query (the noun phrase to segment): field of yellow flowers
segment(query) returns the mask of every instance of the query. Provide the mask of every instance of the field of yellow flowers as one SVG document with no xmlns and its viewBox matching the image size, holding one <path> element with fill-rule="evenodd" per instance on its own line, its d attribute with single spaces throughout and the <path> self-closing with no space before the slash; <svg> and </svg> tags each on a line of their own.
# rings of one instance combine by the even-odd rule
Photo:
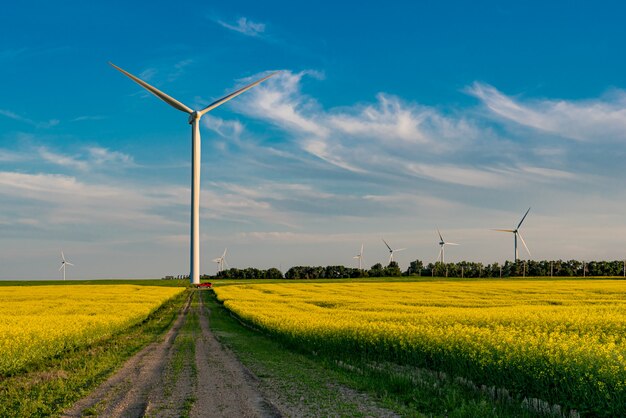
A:
<svg viewBox="0 0 626 418">
<path fill-rule="evenodd" d="M 371 362 L 392 362 L 443 371 L 468 379 L 476 383 L 504 388 L 524 396 L 533 397 L 593 415 L 624 416 L 626 410 L 626 282 L 605 280 L 424 282 L 418 283 L 307 283 L 231 285 L 215 288 L 216 296 L 230 310 L 242 319 L 287 342 L 323 354 L 359 357 Z"/>
<path fill-rule="evenodd" d="M 122 285 L 83 285 L 61 286 L 0 286 L 0 376 L 6 376 L 19 371 L 31 363 L 57 355 L 65 350 L 82 346 L 107 337 L 143 320 L 164 302 L 184 290 L 183 288 L 152 286 Z"/>
</svg>

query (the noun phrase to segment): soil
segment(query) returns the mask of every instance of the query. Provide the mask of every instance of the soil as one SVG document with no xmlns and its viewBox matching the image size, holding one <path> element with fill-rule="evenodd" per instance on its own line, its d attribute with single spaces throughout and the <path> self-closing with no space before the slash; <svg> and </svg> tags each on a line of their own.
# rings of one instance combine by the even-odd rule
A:
<svg viewBox="0 0 626 418">
<path fill-rule="evenodd" d="M 261 385 L 259 381 L 234 355 L 230 350 L 221 344 L 210 330 L 208 310 L 199 304 L 193 305 L 189 299 L 164 338 L 147 346 L 124 364 L 122 368 L 87 396 L 63 413 L 63 417 L 103 416 L 110 417 L 178 417 L 182 416 L 199 417 L 255 417 L 316 416 L 315 409 L 301 405 L 286 404 L 284 394 L 268 390 L 268 385 Z M 199 329 L 191 341 L 195 355 L 185 356 L 182 365 L 173 361 L 176 355 L 175 342 L 189 314 L 196 314 L 199 324 Z M 359 412 L 360 416 L 390 416 L 389 411 L 377 409 L 365 396 L 338 386 L 336 390 L 344 396 L 353 397 L 358 404 L 371 406 Z"/>
</svg>

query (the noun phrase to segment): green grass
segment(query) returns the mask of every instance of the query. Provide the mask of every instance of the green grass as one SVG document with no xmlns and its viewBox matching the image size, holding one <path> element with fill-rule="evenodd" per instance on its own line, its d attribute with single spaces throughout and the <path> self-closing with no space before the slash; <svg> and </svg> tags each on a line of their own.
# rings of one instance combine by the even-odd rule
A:
<svg viewBox="0 0 626 418">
<path fill-rule="evenodd" d="M 350 356 L 313 353 L 305 347 L 289 346 L 244 325 L 217 301 L 212 292 L 201 292 L 206 299 L 206 305 L 211 312 L 211 328 L 222 343 L 230 347 L 244 364 L 260 379 L 262 385 L 271 391 L 286 394 L 285 402 L 312 408 L 307 415 L 361 416 L 359 408 L 354 402 L 339 396 L 338 385 L 369 394 L 379 405 L 405 416 L 492 417 L 520 417 L 534 415 L 521 407 L 522 399 L 512 398 L 506 391 L 493 388 L 479 388 L 469 382 L 441 373 L 413 368 L 404 369 L 396 365 L 365 362 Z"/>
<path fill-rule="evenodd" d="M 192 382 L 196 382 L 198 369 L 195 360 L 196 338 L 200 338 L 201 332 L 198 316 L 194 309 L 198 308 L 199 302 L 198 291 L 193 290 L 190 310 L 185 319 L 185 322 L 174 342 L 174 354 L 170 366 L 174 376 L 171 382 L 170 390 L 185 371 Z M 188 417 L 196 399 L 193 394 L 189 394 L 184 400 L 181 417 Z M 166 390 L 166 396 L 170 396 L 171 392 L 168 394 Z"/>
<path fill-rule="evenodd" d="M 38 417 L 56 415 L 90 392 L 144 346 L 162 336 L 170 327 L 189 292 L 183 292 L 167 302 L 144 321 L 106 340 L 98 342 L 89 346 L 67 351 L 55 357 L 42 360 L 29 366 L 27 370 L 21 374 L 0 379 L 0 417 Z"/>
</svg>

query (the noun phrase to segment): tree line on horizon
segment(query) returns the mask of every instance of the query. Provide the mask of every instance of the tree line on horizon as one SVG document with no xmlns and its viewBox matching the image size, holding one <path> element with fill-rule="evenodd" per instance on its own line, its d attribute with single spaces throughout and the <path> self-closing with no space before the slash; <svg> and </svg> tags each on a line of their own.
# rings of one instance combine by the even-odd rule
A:
<svg viewBox="0 0 626 418">
<path fill-rule="evenodd" d="M 202 280 L 219 279 L 235 279 L 239 280 L 254 279 L 330 279 L 376 277 L 392 277 L 413 276 L 463 278 L 484 278 L 533 277 L 574 277 L 597 276 L 625 276 L 624 271 L 625 264 L 623 260 L 607 261 L 594 261 L 586 262 L 575 260 L 536 261 L 532 260 L 519 260 L 515 262 L 507 261 L 503 264 L 495 263 L 485 265 L 481 263 L 464 261 L 456 263 L 429 263 L 425 265 L 421 260 L 414 260 L 409 265 L 406 271 L 402 271 L 397 262 L 393 261 L 386 266 L 379 263 L 374 264 L 370 269 L 361 269 L 342 266 L 294 266 L 284 273 L 275 268 L 266 269 L 248 268 L 241 269 L 231 268 L 218 272 L 216 276 L 204 275 L 200 276 Z M 189 279 L 189 275 L 165 276 L 164 279 Z"/>
</svg>

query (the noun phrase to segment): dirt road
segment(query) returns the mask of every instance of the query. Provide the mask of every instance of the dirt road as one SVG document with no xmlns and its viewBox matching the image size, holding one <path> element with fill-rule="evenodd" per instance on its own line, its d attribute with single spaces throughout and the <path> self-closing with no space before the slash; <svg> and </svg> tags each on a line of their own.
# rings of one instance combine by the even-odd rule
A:
<svg viewBox="0 0 626 418">
<path fill-rule="evenodd" d="M 88 396 L 79 401 L 61 416 L 68 417 L 79 417 L 93 415 L 112 417 L 178 417 L 185 414 L 194 417 L 270 417 L 281 416 L 280 412 L 261 394 L 256 380 L 233 355 L 218 342 L 210 331 L 207 310 L 202 307 L 198 290 L 192 295 L 163 340 L 150 344 L 128 361 L 123 367 Z"/>
<path fill-rule="evenodd" d="M 397 417 L 396 413 L 380 408 L 367 396 L 331 381 L 324 383 L 335 396 L 327 399 L 315 399 L 314 394 L 297 374 L 276 380 L 271 375 L 259 380 L 226 348 L 216 338 L 209 328 L 209 310 L 203 305 L 202 290 L 191 291 L 189 298 L 172 326 L 162 340 L 150 344 L 125 363 L 123 367 L 89 395 L 64 412 L 63 417 L 101 416 L 106 417 L 178 417 L 182 416 L 199 417 L 319 417 L 356 415 L 366 417 Z M 311 370 L 303 363 L 303 370 Z"/>
</svg>

